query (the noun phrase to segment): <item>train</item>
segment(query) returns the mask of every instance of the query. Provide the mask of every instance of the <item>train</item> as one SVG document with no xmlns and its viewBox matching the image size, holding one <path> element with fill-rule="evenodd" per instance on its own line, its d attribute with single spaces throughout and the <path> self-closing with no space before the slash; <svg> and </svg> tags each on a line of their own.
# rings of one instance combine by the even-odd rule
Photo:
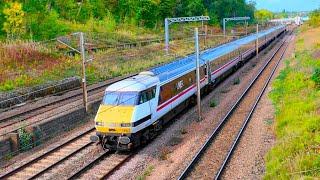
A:
<svg viewBox="0 0 320 180">
<path fill-rule="evenodd" d="M 94 120 L 96 132 L 95 135 L 90 137 L 91 141 L 99 142 L 104 149 L 123 151 L 129 151 L 146 143 L 153 139 L 162 131 L 163 127 L 179 113 L 191 104 L 195 104 L 196 94 L 196 68 L 195 53 L 166 64 L 156 67 L 115 83 L 107 87 L 100 105 Z M 200 53 L 200 82 L 201 92 L 210 91 L 215 85 L 229 74 L 235 71 L 250 59 L 256 55 L 256 50 L 257 46 L 260 51 L 265 48 L 278 37 L 286 32 L 286 26 L 282 25 L 273 27 L 263 31 L 249 35 L 216 47 L 208 49 Z M 258 44 L 256 40 L 258 37 Z"/>
</svg>

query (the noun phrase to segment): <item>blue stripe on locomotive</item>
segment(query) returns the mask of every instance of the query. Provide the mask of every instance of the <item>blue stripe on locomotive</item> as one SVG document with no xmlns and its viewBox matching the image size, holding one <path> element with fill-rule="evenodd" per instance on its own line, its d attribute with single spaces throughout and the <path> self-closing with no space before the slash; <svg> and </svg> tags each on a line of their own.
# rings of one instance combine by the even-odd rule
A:
<svg viewBox="0 0 320 180">
<path fill-rule="evenodd" d="M 161 83 L 179 75 L 184 74 L 184 72 L 188 72 L 193 69 L 195 68 L 195 54 L 193 54 L 188 56 L 174 61 L 165 65 L 154 68 L 150 70 L 149 71 L 156 75 L 159 78 Z M 205 64 L 206 61 L 212 61 L 228 53 L 233 51 L 241 46 L 251 42 L 255 40 L 256 38 L 256 34 L 251 34 L 251 35 L 225 44 L 214 48 L 208 49 L 201 53 L 200 58 L 200 63 L 201 65 Z M 285 26 L 277 26 L 264 31 L 259 32 L 258 37 L 260 38 L 272 32 L 280 29 L 284 27 Z"/>
</svg>

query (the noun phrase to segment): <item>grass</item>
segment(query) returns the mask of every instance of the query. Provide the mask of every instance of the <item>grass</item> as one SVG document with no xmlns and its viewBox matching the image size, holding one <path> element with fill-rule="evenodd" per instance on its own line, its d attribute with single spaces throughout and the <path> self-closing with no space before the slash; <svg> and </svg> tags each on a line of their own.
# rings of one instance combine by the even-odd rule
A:
<svg viewBox="0 0 320 180">
<path fill-rule="evenodd" d="M 272 100 L 276 109 L 276 116 L 274 128 L 277 139 L 277 143 L 266 156 L 266 170 L 265 179 L 312 179 L 320 176 L 320 91 L 317 84 L 319 76 L 318 71 L 320 67 L 320 59 L 314 59 L 312 52 L 318 50 L 313 44 L 320 42 L 319 33 L 320 35 L 320 28 L 300 31 L 296 43 L 296 55 L 286 61 L 286 66 L 281 72 L 273 84 L 273 89 L 269 96 Z M 314 47 L 311 49 L 308 47 Z"/>
<path fill-rule="evenodd" d="M 235 78 L 233 81 L 233 85 L 237 85 L 240 84 L 240 80 L 241 82 L 240 78 Z"/>
<path fill-rule="evenodd" d="M 138 180 L 144 180 L 149 176 L 150 176 L 154 168 L 155 167 L 151 165 L 147 167 L 141 175 L 136 178 Z"/>
<path fill-rule="evenodd" d="M 70 57 L 63 54 L 68 48 L 53 41 L 49 41 L 45 43 L 40 43 L 21 41 L 13 42 L 0 42 L 0 93 L 26 87 L 30 87 L 43 84 L 48 82 L 61 80 L 67 78 L 81 75 L 81 60 L 80 56 Z M 87 64 L 86 71 L 88 84 L 92 84 L 119 76 L 140 72 L 151 67 L 157 66 L 163 63 L 166 63 L 194 52 L 193 28 L 196 24 L 191 23 L 183 26 L 172 26 L 171 32 L 171 36 L 175 38 L 182 37 L 185 39 L 177 39 L 170 42 L 170 55 L 166 55 L 164 48 L 164 43 L 156 43 L 130 49 L 122 49 L 113 48 L 91 53 L 95 59 L 92 62 Z M 87 24 L 80 24 L 68 22 L 63 23 L 73 31 L 80 31 L 87 32 L 86 36 L 88 44 L 94 44 L 98 46 L 113 45 L 142 41 L 153 39 L 163 38 L 163 30 L 148 30 L 144 28 L 138 28 L 129 24 L 125 24 L 115 27 L 111 21 L 106 20 L 99 22 L 88 21 Z M 215 27 L 209 27 L 213 32 L 213 36 L 209 33 L 205 43 L 204 37 L 200 36 L 200 46 L 202 50 L 211 47 L 216 46 L 229 40 L 221 36 L 217 36 L 219 29 Z M 78 37 L 71 35 L 70 44 L 76 48 L 78 41 Z M 105 29 L 107 27 L 112 29 Z"/>
<path fill-rule="evenodd" d="M 214 99 L 211 100 L 209 105 L 211 106 L 209 107 L 216 107 L 218 105 L 218 101 Z"/>
<path fill-rule="evenodd" d="M 160 149 L 160 153 L 159 158 L 161 160 L 167 160 L 170 153 L 170 149 L 168 147 L 164 147 Z"/>
<path fill-rule="evenodd" d="M 72 57 L 63 56 L 60 51 L 62 47 L 55 45 L 43 45 L 32 42 L 19 42 L 14 42 L 0 43 L 0 63 L 4 65 L 0 67 L 0 92 L 10 91 L 16 89 L 38 85 L 51 81 L 55 81 L 74 76 L 80 76 L 81 70 L 81 59 L 79 55 Z M 169 62 L 190 53 L 194 52 L 194 44 L 193 40 L 176 40 L 170 42 L 170 56 L 165 54 L 163 43 L 157 43 L 131 49 L 120 50 L 115 48 L 96 52 L 93 53 L 94 60 L 87 64 L 86 71 L 88 84 L 91 84 L 110 79 L 116 77 L 140 72 L 148 68 L 160 65 L 160 64 Z M 115 34 L 119 34 L 119 37 L 114 37 L 118 42 L 117 38 L 124 39 L 130 36 L 129 42 L 142 39 L 149 37 L 153 38 L 152 32 L 144 32 L 140 35 L 133 33 L 117 30 Z M 208 37 L 206 45 L 202 39 L 200 42 L 202 49 L 216 45 L 227 40 L 222 37 Z M 74 29 L 81 28 L 82 27 L 73 27 Z M 138 32 L 142 31 L 135 30 L 132 32 Z"/>
<path fill-rule="evenodd" d="M 71 69 L 69 68 L 74 68 L 74 64 L 78 61 L 77 59 L 73 60 L 63 56 L 56 54 L 52 52 L 48 49 L 41 45 L 33 42 L 22 42 L 12 42 L 0 43 L 0 64 L 1 62 L 0 71 L 0 91 L 9 91 L 18 88 L 32 86 L 50 81 L 54 81 L 68 77 L 69 74 L 65 74 Z"/>
</svg>

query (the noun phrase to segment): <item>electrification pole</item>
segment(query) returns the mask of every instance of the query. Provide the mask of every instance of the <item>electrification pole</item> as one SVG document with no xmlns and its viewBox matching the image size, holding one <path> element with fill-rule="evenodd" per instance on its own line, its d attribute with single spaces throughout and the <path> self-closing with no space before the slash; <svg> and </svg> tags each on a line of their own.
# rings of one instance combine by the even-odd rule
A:
<svg viewBox="0 0 320 180">
<path fill-rule="evenodd" d="M 169 53 L 169 41 L 170 41 L 169 26 L 173 23 L 190 22 L 202 21 L 202 27 L 203 25 L 203 21 L 209 21 L 210 19 L 210 17 L 208 16 L 196 16 L 192 17 L 185 17 L 169 18 L 165 18 L 165 49 L 167 56 Z"/>
<path fill-rule="evenodd" d="M 248 34 L 248 22 L 246 21 L 245 25 L 246 23 L 246 37 Z"/>
<path fill-rule="evenodd" d="M 225 37 L 226 35 L 226 19 L 224 17 L 223 22 L 223 33 Z"/>
<path fill-rule="evenodd" d="M 169 22 L 168 18 L 165 18 L 165 49 L 167 56 L 169 53 Z"/>
<path fill-rule="evenodd" d="M 226 22 L 231 21 L 241 21 L 245 20 L 245 21 L 250 19 L 250 17 L 235 17 L 231 18 L 223 18 L 223 33 L 225 37 L 226 35 Z"/>
<path fill-rule="evenodd" d="M 84 36 L 83 32 L 80 32 L 80 49 L 82 60 L 82 80 L 83 96 L 83 102 L 85 109 L 86 112 L 88 112 L 88 99 L 87 95 L 86 78 L 85 66 L 86 64 L 85 53 L 85 49 Z"/>
<path fill-rule="evenodd" d="M 200 89 L 200 64 L 199 60 L 200 62 L 199 53 L 199 37 L 198 28 L 195 28 L 195 42 L 196 58 L 196 78 L 197 84 L 196 82 L 197 86 L 197 106 L 198 116 L 198 120 L 201 121 L 201 105 L 200 100 L 201 96 Z"/>
<path fill-rule="evenodd" d="M 256 28 L 256 55 L 258 59 L 259 51 L 259 37 L 258 39 L 259 35 L 258 37 L 259 30 L 259 26 L 257 23 Z"/>
</svg>

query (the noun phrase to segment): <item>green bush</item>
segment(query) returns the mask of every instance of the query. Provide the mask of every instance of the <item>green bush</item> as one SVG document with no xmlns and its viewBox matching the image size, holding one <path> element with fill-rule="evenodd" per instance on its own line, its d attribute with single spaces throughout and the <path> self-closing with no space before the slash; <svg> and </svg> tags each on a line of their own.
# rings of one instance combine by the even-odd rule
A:
<svg viewBox="0 0 320 180">
<path fill-rule="evenodd" d="M 32 148 L 32 134 L 27 132 L 24 128 L 20 128 L 18 131 L 19 137 L 20 150 L 23 152 L 24 151 L 26 151 Z"/>
<path fill-rule="evenodd" d="M 315 10 L 312 12 L 310 14 L 309 24 L 314 27 L 319 27 L 320 25 L 320 9 L 316 9 L 318 10 Z"/>
<path fill-rule="evenodd" d="M 317 87 L 320 87 L 320 68 L 316 68 L 314 71 L 314 72 L 311 78 L 315 83 Z"/>
<path fill-rule="evenodd" d="M 217 100 L 213 99 L 210 101 L 210 107 L 216 107 L 218 104 Z"/>
<path fill-rule="evenodd" d="M 237 85 L 240 84 L 240 78 L 236 78 L 235 80 L 234 78 L 233 85 Z"/>
<path fill-rule="evenodd" d="M 48 39 L 52 39 L 60 35 L 63 35 L 69 32 L 69 28 L 62 23 L 59 19 L 59 16 L 57 12 L 53 10 L 49 12 L 49 14 L 42 19 L 32 20 L 28 23 L 30 23 L 30 26 L 31 32 L 33 39 L 37 40 Z M 39 18 L 41 17 L 36 17 Z"/>
<path fill-rule="evenodd" d="M 9 91 L 14 89 L 15 87 L 14 82 L 11 80 L 7 80 L 2 84 L 0 86 L 0 91 Z"/>
</svg>

